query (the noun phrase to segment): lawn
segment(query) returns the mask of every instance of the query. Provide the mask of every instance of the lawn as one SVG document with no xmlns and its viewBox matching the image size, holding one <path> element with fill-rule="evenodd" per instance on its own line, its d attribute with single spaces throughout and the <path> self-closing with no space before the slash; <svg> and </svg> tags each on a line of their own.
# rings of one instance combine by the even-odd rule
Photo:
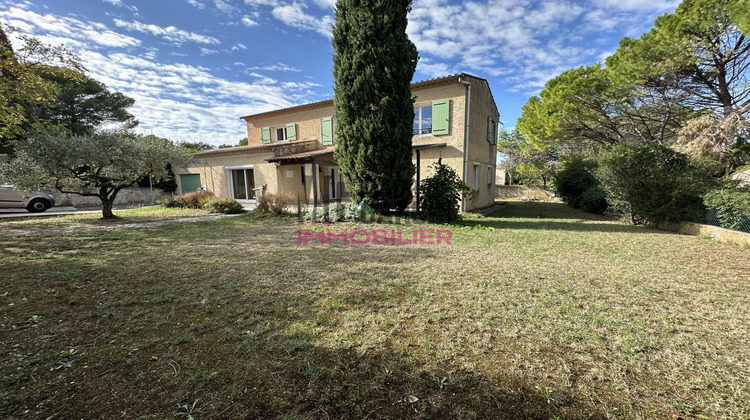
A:
<svg viewBox="0 0 750 420">
<path fill-rule="evenodd" d="M 73 232 L 46 236 L 0 237 L 0 418 L 232 418 L 337 419 L 341 418 L 592 419 L 750 418 L 750 250 L 736 246 L 623 224 L 570 209 L 562 204 L 517 202 L 486 218 L 472 214 L 464 228 L 402 222 L 396 225 L 299 225 L 293 217 L 259 217 L 254 213 L 224 219 L 154 228 Z M 358 229 L 402 229 L 406 238 L 415 229 L 451 229 L 451 244 L 410 246 L 297 244 L 298 229 L 339 233 Z"/>
</svg>

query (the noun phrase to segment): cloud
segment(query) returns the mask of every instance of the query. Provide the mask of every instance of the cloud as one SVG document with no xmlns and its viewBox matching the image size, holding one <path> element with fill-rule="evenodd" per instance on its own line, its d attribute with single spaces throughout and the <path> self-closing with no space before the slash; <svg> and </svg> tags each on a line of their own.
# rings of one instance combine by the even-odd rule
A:
<svg viewBox="0 0 750 420">
<path fill-rule="evenodd" d="M 260 67 L 252 67 L 247 70 L 278 71 L 285 72 L 298 72 L 302 71 L 298 69 L 279 62 L 279 63 L 273 65 L 269 65 Z M 243 64 L 242 62 L 238 64 Z"/>
<path fill-rule="evenodd" d="M 213 37 L 194 33 L 179 29 L 173 26 L 162 27 L 152 24 L 146 24 L 136 21 L 129 22 L 119 19 L 113 19 L 116 26 L 125 28 L 129 30 L 161 37 L 177 45 L 180 45 L 186 42 L 194 42 L 204 44 L 220 44 L 219 40 Z"/>
<path fill-rule="evenodd" d="M 239 50 L 246 50 L 247 48 L 247 46 L 241 43 L 239 43 L 235 45 L 231 48 L 232 51 Z"/>
<path fill-rule="evenodd" d="M 103 2 L 111 4 L 117 7 L 123 7 L 128 9 L 134 12 L 138 12 L 138 11 L 137 7 L 128 5 L 126 4 L 121 0 L 103 0 Z"/>
<path fill-rule="evenodd" d="M 6 19 L 8 23 L 19 28 L 25 32 L 35 35 L 43 35 L 61 38 L 66 46 L 86 45 L 91 48 L 114 47 L 131 47 L 140 45 L 141 41 L 132 37 L 114 32 L 101 23 L 85 22 L 69 17 L 61 17 L 49 14 L 42 15 L 32 11 L 13 6 L 5 10 L 0 10 L 0 18 Z"/>
<path fill-rule="evenodd" d="M 257 26 L 258 24 L 257 22 L 246 16 L 243 16 L 241 20 L 242 24 L 247 27 Z"/>
<path fill-rule="evenodd" d="M 289 26 L 304 30 L 311 30 L 329 38 L 332 38 L 332 28 L 334 21 L 333 17 L 328 15 L 320 17 L 308 14 L 305 11 L 306 6 L 299 3 L 295 3 L 287 5 L 278 6 L 273 9 L 272 13 L 274 17 L 283 23 Z"/>
<path fill-rule="evenodd" d="M 628 34 L 642 32 L 644 23 L 650 24 L 655 14 L 667 11 L 680 3 L 676 0 L 605 0 L 571 1 L 549 0 L 483 0 L 459 3 L 442 0 L 415 0 L 409 18 L 407 33 L 419 50 L 421 59 L 417 71 L 430 77 L 465 71 L 483 75 L 496 76 L 513 91 L 535 93 L 552 77 L 567 69 L 599 61 L 604 54 L 612 51 L 612 36 L 602 37 L 602 32 Z"/>
<path fill-rule="evenodd" d="M 187 0 L 187 3 L 199 9 L 204 9 L 205 7 L 205 5 L 197 0 Z"/>
</svg>

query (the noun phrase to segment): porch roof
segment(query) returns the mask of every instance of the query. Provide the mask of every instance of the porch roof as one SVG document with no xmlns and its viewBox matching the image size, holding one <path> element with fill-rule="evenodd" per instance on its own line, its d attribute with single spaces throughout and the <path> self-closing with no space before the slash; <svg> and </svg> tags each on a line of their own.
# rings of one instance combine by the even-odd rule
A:
<svg viewBox="0 0 750 420">
<path fill-rule="evenodd" d="M 333 148 L 328 148 L 324 149 L 320 149 L 301 153 L 270 157 L 265 159 L 268 163 L 290 164 L 309 163 L 314 159 L 322 157 L 328 157 L 332 158 L 334 150 Z M 412 150 L 416 151 L 420 151 L 437 147 L 443 147 L 447 145 L 447 143 L 430 143 L 426 144 L 412 145 Z"/>
</svg>

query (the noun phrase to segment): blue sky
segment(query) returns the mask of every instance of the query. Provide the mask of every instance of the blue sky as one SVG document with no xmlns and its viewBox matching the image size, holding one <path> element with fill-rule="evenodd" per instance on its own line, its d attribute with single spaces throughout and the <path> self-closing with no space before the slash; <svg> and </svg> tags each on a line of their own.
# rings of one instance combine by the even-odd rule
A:
<svg viewBox="0 0 750 420">
<path fill-rule="evenodd" d="M 215 145 L 236 143 L 247 134 L 239 116 L 330 98 L 333 84 L 330 36 L 335 0 L 47 0 L 24 1 L 0 0 L 0 20 L 51 44 L 63 44 L 78 53 L 91 76 L 137 100 L 131 111 L 141 123 L 138 131 L 156 134 L 177 141 L 204 141 Z M 407 31 L 421 54 L 414 81 L 465 72 L 488 79 L 506 128 L 512 128 L 528 98 L 541 90 L 545 82 L 566 69 L 598 62 L 616 50 L 619 40 L 625 36 L 637 36 L 650 29 L 656 16 L 673 11 L 680 1 L 670 0 L 481 0 L 466 2 L 450 0 L 415 0 Z"/>
</svg>

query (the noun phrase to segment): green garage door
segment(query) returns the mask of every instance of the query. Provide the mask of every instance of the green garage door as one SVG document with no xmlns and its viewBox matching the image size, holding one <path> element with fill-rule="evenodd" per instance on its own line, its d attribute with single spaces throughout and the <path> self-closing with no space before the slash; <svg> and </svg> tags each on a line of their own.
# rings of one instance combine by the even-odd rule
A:
<svg viewBox="0 0 750 420">
<path fill-rule="evenodd" d="M 180 177 L 181 185 L 183 194 L 196 191 L 201 187 L 200 176 L 199 174 L 181 174 Z"/>
</svg>

